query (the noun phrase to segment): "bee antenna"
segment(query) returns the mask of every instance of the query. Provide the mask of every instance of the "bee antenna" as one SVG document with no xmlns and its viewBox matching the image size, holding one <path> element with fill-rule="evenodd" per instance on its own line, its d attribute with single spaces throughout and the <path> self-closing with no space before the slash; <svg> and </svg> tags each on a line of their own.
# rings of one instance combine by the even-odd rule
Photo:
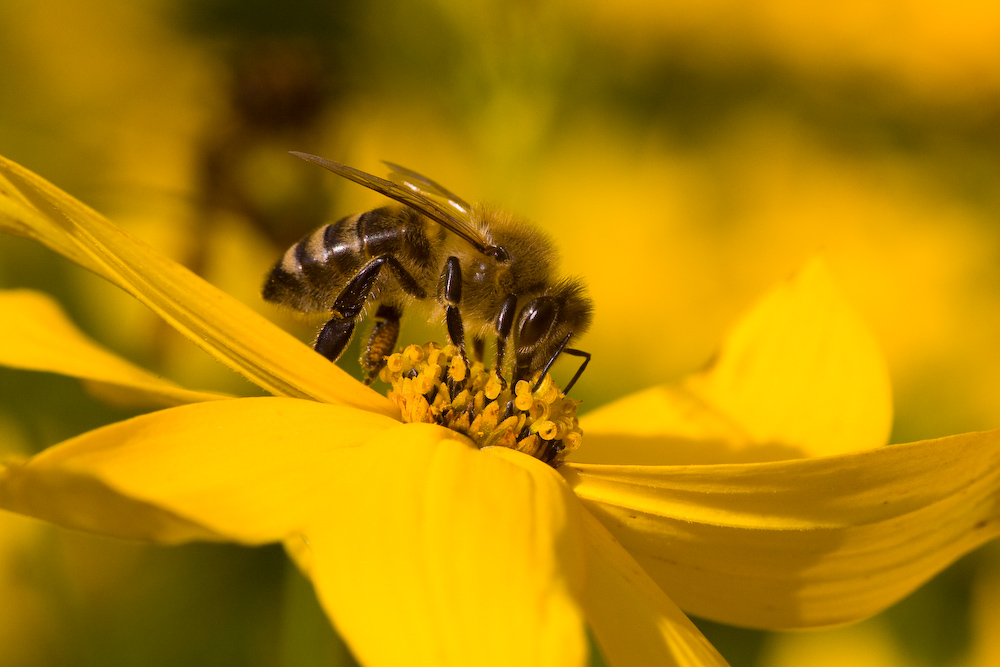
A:
<svg viewBox="0 0 1000 667">
<path fill-rule="evenodd" d="M 589 363 L 591 358 L 591 354 L 587 352 L 573 348 L 567 348 L 562 351 L 568 354 L 584 358 L 584 360 L 570 381 L 566 386 L 563 392 L 565 396 L 570 392 L 572 388 L 583 373 Z"/>
<path fill-rule="evenodd" d="M 547 374 L 558 357 L 563 353 L 584 358 L 584 360 L 570 381 L 563 390 L 563 395 L 567 395 L 583 373 L 589 363 L 591 358 L 591 354 L 587 352 L 573 348 L 569 348 L 568 344 L 573 335 L 572 331 L 562 340 L 546 364 L 542 369 L 535 384 L 532 388 L 532 392 L 538 391 L 546 374 Z"/>
<path fill-rule="evenodd" d="M 532 392 L 538 391 L 546 374 L 547 374 L 558 357 L 567 346 L 573 334 L 570 332 L 559 344 L 558 346 L 538 375 L 538 379 L 532 388 Z"/>
</svg>

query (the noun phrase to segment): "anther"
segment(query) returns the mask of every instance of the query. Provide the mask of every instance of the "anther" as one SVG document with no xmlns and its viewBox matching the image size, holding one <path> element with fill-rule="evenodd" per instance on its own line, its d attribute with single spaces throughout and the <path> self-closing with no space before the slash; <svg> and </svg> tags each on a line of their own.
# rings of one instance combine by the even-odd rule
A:
<svg viewBox="0 0 1000 667">
<path fill-rule="evenodd" d="M 429 344 L 423 347 L 411 345 L 401 352 L 388 357 L 379 377 L 391 385 L 389 396 L 399 407 L 405 421 L 439 424 L 468 436 L 480 447 L 498 446 L 512 448 L 544 461 L 555 467 L 561 464 L 565 457 L 580 446 L 583 438 L 576 417 L 577 402 L 567 398 L 546 374 L 533 383 L 522 380 L 511 386 L 493 370 L 485 368 L 480 361 L 467 366 L 457 346 Z"/>
</svg>

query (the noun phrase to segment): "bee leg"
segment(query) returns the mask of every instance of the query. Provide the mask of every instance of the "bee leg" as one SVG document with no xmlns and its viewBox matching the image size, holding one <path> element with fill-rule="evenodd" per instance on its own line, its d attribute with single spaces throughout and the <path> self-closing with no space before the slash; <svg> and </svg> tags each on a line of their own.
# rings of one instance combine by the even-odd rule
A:
<svg viewBox="0 0 1000 667">
<path fill-rule="evenodd" d="M 473 339 L 473 357 L 475 361 L 481 363 L 484 361 L 486 340 L 482 336 L 476 335 Z"/>
<path fill-rule="evenodd" d="M 397 307 L 381 303 L 375 315 L 375 324 L 370 336 L 365 350 L 360 359 L 362 368 L 364 372 L 364 384 L 369 385 L 374 381 L 385 362 L 385 357 L 392 353 L 399 335 L 401 312 Z"/>
<path fill-rule="evenodd" d="M 321 330 L 314 345 L 314 349 L 332 362 L 336 362 L 351 340 L 355 326 L 355 319 L 343 319 L 340 313 L 336 313 L 333 318 L 326 323 Z"/>
<path fill-rule="evenodd" d="M 462 359 L 468 369 L 469 364 L 466 347 L 463 323 L 459 309 L 462 287 L 461 269 L 458 257 L 450 256 L 447 261 L 441 276 L 439 292 L 443 299 L 446 307 L 446 320 L 449 337 L 453 345 L 458 346 Z"/>
<path fill-rule="evenodd" d="M 402 288 L 407 292 L 419 298 L 425 298 L 425 294 L 413 278 L 393 256 L 384 255 L 372 259 L 354 275 L 337 297 L 333 306 L 333 315 L 320 331 L 314 349 L 331 361 L 336 361 L 350 342 L 357 320 L 360 316 L 383 266 L 387 265 L 392 269 Z"/>
<path fill-rule="evenodd" d="M 510 293 L 504 301 L 496 318 L 496 351 L 494 363 L 494 373 L 500 383 L 502 390 L 507 388 L 507 382 L 504 376 L 504 367 L 507 343 L 512 329 L 517 300 L 516 295 Z M 513 393 L 508 401 L 501 421 L 513 415 L 514 411 Z M 512 369 L 512 384 L 516 384 L 517 378 L 513 376 Z"/>
<path fill-rule="evenodd" d="M 494 371 L 503 386 L 507 386 L 503 376 L 503 370 L 505 359 L 507 342 L 509 339 L 513 324 L 515 310 L 517 302 L 517 296 L 512 294 L 505 299 L 497 316 L 496 323 L 497 342 Z"/>
</svg>

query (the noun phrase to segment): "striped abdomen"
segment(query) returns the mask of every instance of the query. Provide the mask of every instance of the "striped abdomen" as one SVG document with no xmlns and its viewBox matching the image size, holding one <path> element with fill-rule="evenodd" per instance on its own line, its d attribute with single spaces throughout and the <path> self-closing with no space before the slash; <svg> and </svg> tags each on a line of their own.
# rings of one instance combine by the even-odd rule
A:
<svg viewBox="0 0 1000 667">
<path fill-rule="evenodd" d="M 387 206 L 347 217 L 319 228 L 289 248 L 272 270 L 263 288 L 263 298 L 305 312 L 330 310 L 337 296 L 350 279 L 372 258 L 391 254 L 419 280 L 436 277 L 434 246 L 428 237 L 429 232 L 443 238 L 444 230 L 408 207 Z M 388 289 L 390 277 L 384 276 L 379 279 Z M 431 224 L 435 228 L 432 233 L 428 228 Z"/>
</svg>

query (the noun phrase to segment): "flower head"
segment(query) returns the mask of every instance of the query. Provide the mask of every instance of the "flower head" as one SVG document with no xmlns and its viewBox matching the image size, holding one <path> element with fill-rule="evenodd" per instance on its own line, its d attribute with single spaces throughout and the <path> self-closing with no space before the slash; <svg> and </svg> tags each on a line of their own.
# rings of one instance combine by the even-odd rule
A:
<svg viewBox="0 0 1000 667">
<path fill-rule="evenodd" d="M 468 368 L 455 347 L 450 345 L 443 347 L 432 343 L 425 346 L 410 345 L 401 352 L 391 355 L 381 373 L 382 379 L 391 385 L 388 397 L 398 404 L 403 422 L 437 424 L 466 435 L 480 448 L 495 446 L 507 447 L 529 455 L 556 467 L 580 446 L 582 435 L 576 415 L 578 403 L 564 395 L 548 375 L 540 379 L 536 388 L 526 380 L 519 380 L 513 388 L 507 387 L 498 375 L 477 362 Z"/>
<path fill-rule="evenodd" d="M 848 622 L 874 613 L 902 597 L 957 557 L 1000 533 L 1000 432 L 976 433 L 884 448 L 891 411 L 884 368 L 870 339 L 818 263 L 770 296 L 738 326 L 712 368 L 682 383 L 647 390 L 584 416 L 577 425 L 574 405 L 549 384 L 505 388 L 481 367 L 454 366 L 448 349 L 409 347 L 386 364 L 391 398 L 382 397 L 209 285 L 130 238 L 89 209 L 18 165 L 0 161 L 0 228 L 33 237 L 133 293 L 200 346 L 274 395 L 266 398 L 231 398 L 183 390 L 114 357 L 75 331 L 48 299 L 33 293 L 7 292 L 0 302 L 22 324 L 1 330 L 0 362 L 61 372 L 180 405 L 97 429 L 0 469 L 0 507 L 75 528 L 166 543 L 203 539 L 255 544 L 280 541 L 315 585 L 325 610 L 364 665 L 584 665 L 589 625 L 610 665 L 711 665 L 725 662 L 680 610 L 755 628 L 798 628 Z"/>
</svg>

